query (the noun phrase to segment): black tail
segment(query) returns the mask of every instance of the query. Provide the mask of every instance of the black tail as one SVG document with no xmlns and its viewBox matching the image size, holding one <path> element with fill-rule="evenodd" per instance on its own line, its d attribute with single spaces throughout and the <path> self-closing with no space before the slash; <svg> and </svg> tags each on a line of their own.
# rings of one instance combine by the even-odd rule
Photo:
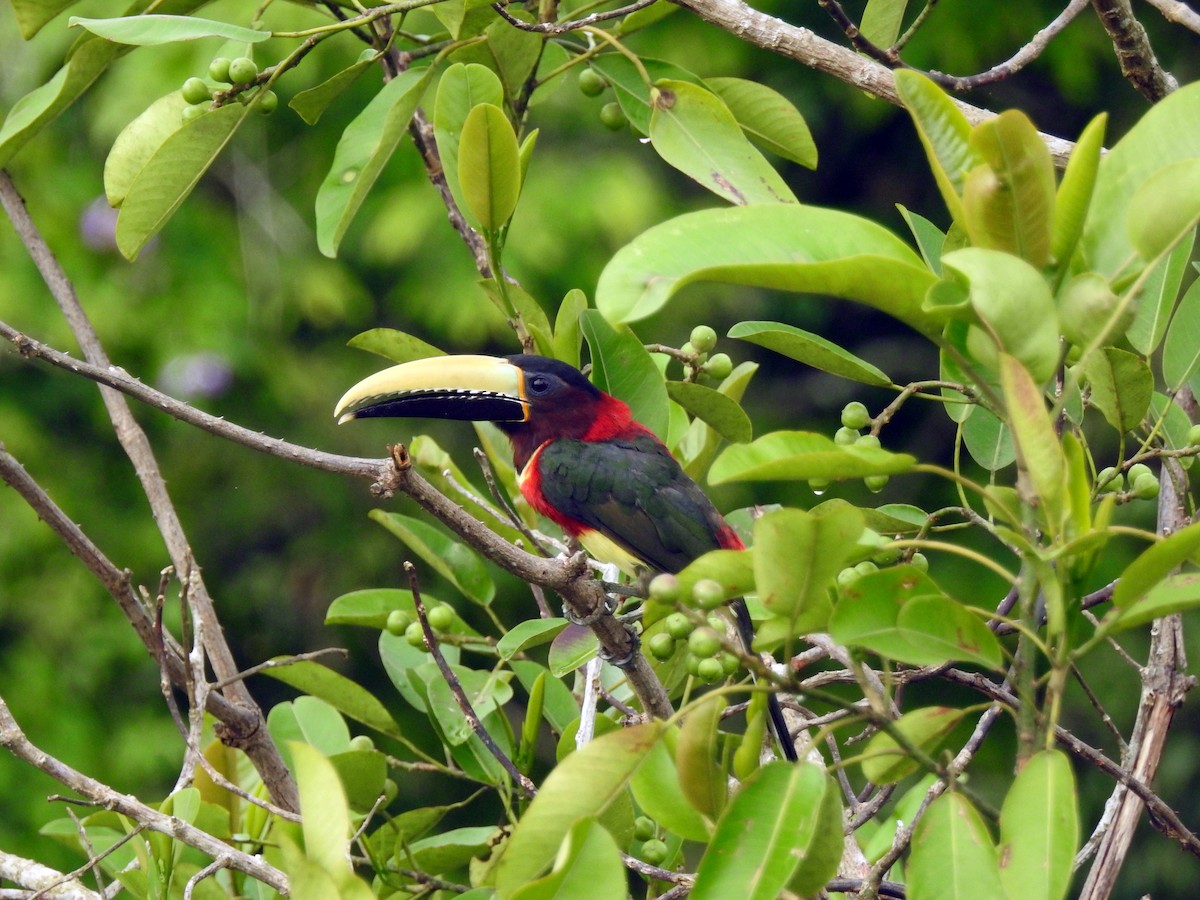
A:
<svg viewBox="0 0 1200 900">
<path fill-rule="evenodd" d="M 768 697 L 768 717 L 771 730 L 784 757 L 790 761 L 797 761 L 798 757 L 786 723 L 777 692 L 772 692 Z M 753 626 L 744 600 L 738 599 L 730 602 L 730 607 L 733 611 L 740 639 L 747 652 L 752 652 Z"/>
</svg>

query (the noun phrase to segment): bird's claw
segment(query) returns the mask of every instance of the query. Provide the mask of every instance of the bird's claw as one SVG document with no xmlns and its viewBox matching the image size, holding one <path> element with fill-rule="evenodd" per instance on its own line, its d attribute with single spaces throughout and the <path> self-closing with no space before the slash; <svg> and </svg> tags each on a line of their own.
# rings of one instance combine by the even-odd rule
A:
<svg viewBox="0 0 1200 900">
<path fill-rule="evenodd" d="M 588 627 L 603 617 L 612 615 L 616 610 L 618 603 L 615 597 L 606 594 L 603 601 L 597 609 L 590 613 L 582 616 L 576 614 L 574 610 L 565 603 L 563 607 L 563 617 L 572 624 Z"/>
<path fill-rule="evenodd" d="M 629 631 L 630 644 L 629 649 L 618 657 L 614 655 L 602 646 L 597 651 L 598 658 L 603 662 L 621 669 L 630 668 L 634 662 L 641 644 L 639 636 L 634 631 Z"/>
</svg>

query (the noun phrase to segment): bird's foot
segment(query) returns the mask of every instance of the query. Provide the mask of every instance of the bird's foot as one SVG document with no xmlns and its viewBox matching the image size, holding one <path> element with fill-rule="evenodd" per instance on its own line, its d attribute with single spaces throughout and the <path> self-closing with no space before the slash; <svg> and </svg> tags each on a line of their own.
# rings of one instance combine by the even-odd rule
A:
<svg viewBox="0 0 1200 900">
<path fill-rule="evenodd" d="M 626 669 L 632 666 L 637 656 L 641 644 L 640 637 L 630 629 L 629 634 L 630 641 L 628 650 L 619 656 L 614 655 L 602 647 L 597 651 L 598 658 L 603 662 L 621 669 Z"/>
<path fill-rule="evenodd" d="M 570 623 L 586 627 L 590 626 L 603 617 L 612 615 L 617 608 L 618 602 L 616 598 L 606 594 L 603 601 L 598 608 L 588 614 L 580 616 L 566 603 L 563 607 L 563 615 Z"/>
</svg>

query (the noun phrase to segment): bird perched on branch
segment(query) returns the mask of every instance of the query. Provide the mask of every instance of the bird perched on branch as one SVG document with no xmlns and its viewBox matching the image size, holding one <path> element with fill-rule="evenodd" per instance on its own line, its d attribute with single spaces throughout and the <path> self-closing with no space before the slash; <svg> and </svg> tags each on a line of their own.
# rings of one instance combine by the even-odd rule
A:
<svg viewBox="0 0 1200 900">
<path fill-rule="evenodd" d="M 521 492 L 533 508 L 579 540 L 592 556 L 634 575 L 640 571 L 675 573 L 712 549 L 745 549 L 742 542 L 701 489 L 682 469 L 660 440 L 647 428 L 633 419 L 628 405 L 593 386 L 581 372 L 566 363 L 537 355 L 513 355 L 505 358 L 469 355 L 428 358 L 387 368 L 354 385 L 339 401 L 335 413 L 340 422 L 369 417 L 418 417 L 494 422 L 511 439 Z M 771 695 L 769 707 L 772 728 L 786 757 L 797 758 L 776 697 Z M 743 601 L 730 603 L 744 645 L 749 649 L 753 629 Z"/>
</svg>

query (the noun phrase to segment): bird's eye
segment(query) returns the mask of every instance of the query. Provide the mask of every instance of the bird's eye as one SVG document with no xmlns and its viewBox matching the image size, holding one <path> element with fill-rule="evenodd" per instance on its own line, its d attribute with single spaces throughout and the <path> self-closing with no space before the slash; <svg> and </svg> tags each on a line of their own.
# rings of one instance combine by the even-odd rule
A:
<svg viewBox="0 0 1200 900">
<path fill-rule="evenodd" d="M 529 391 L 533 394 L 543 394 L 549 391 L 551 387 L 551 382 L 549 378 L 539 375 L 535 375 L 530 380 L 528 384 Z"/>
</svg>

